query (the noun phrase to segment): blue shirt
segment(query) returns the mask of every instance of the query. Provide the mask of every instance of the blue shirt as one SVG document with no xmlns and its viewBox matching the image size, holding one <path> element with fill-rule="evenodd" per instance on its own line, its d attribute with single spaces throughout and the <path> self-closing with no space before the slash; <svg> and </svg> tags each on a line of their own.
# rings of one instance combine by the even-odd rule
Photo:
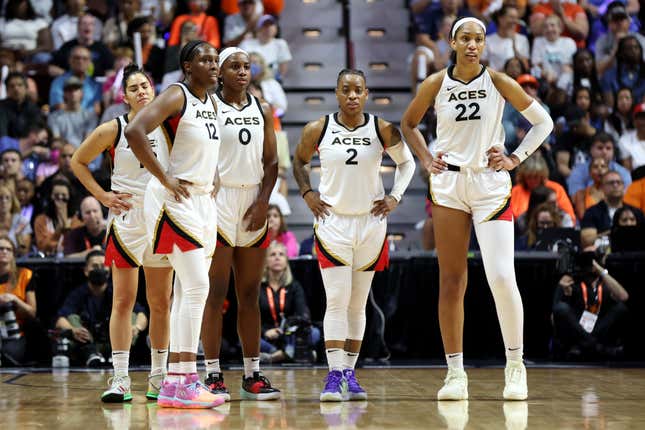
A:
<svg viewBox="0 0 645 430">
<path fill-rule="evenodd" d="M 83 285 L 71 291 L 65 300 L 63 305 L 58 312 L 58 317 L 68 317 L 73 314 L 79 315 L 83 321 L 83 325 L 87 328 L 93 328 L 95 324 L 99 324 L 104 323 L 109 320 L 111 312 L 112 304 L 113 290 L 110 284 L 101 296 L 95 296 L 90 290 L 88 284 Z M 137 313 L 144 312 L 144 308 L 136 301 L 132 312 Z"/>
<path fill-rule="evenodd" d="M 82 109 L 94 109 L 94 102 L 101 102 L 102 88 L 101 84 L 95 81 L 92 77 L 86 76 L 83 82 L 83 88 L 82 86 L 83 96 L 81 102 Z M 55 106 L 63 103 L 63 91 L 64 83 L 72 76 L 72 72 L 67 72 L 62 75 L 54 79 L 51 84 L 49 96 L 49 103 L 52 108 Z"/>
<path fill-rule="evenodd" d="M 629 72 L 623 69 L 618 74 L 617 65 L 614 65 L 605 72 L 600 83 L 601 87 L 604 92 L 611 92 L 616 94 L 620 88 L 625 87 L 631 88 L 632 90 L 634 100 L 641 100 L 645 94 L 645 79 L 641 79 L 641 71 L 637 70 L 633 72 Z"/>
<path fill-rule="evenodd" d="M 569 195 L 572 196 L 578 191 L 584 189 L 593 184 L 593 180 L 590 175 L 589 170 L 591 160 L 587 160 L 586 162 L 578 164 L 573 168 L 569 177 L 567 180 L 567 184 Z M 625 168 L 613 160 L 609 164 L 609 170 L 613 170 L 620 174 L 626 188 L 630 185 L 632 181 L 630 172 Z"/>
</svg>

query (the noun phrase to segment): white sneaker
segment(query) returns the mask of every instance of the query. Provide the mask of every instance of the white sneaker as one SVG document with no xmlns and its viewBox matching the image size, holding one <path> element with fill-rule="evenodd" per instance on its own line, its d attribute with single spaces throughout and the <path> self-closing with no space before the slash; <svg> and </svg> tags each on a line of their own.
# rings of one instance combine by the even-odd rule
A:
<svg viewBox="0 0 645 430">
<path fill-rule="evenodd" d="M 467 388 L 468 382 L 467 375 L 463 369 L 449 369 L 446 377 L 444 381 L 444 386 L 437 393 L 438 400 L 468 400 L 468 392 Z"/>
<path fill-rule="evenodd" d="M 448 430 L 462 430 L 466 428 L 469 419 L 468 406 L 468 400 L 464 400 L 460 401 L 437 401 L 438 414 L 444 419 Z"/>
<path fill-rule="evenodd" d="M 526 400 L 528 396 L 527 380 L 526 369 L 522 361 L 515 361 L 509 360 L 506 365 L 505 372 L 505 387 L 503 393 L 503 398 L 506 400 Z"/>
</svg>

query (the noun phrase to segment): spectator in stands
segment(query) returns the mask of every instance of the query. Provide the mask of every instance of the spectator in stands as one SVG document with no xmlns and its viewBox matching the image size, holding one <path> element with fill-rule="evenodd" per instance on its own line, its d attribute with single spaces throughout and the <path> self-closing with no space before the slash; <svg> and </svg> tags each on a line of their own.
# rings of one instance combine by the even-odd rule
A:
<svg viewBox="0 0 645 430">
<path fill-rule="evenodd" d="M 44 154 L 36 169 L 36 174 L 34 183 L 37 187 L 41 185 L 45 179 L 46 179 L 57 172 L 59 168 L 59 162 L 63 145 L 68 144 L 64 139 L 58 138 L 53 138 L 52 140 L 51 147 L 45 149 L 49 149 L 49 158 Z M 74 146 L 70 145 L 72 149 L 72 151 Z"/>
<path fill-rule="evenodd" d="M 259 305 L 261 316 L 262 334 L 260 351 L 262 361 L 275 363 L 293 359 L 295 339 L 297 333 L 290 336 L 285 336 L 285 332 L 291 325 L 299 325 L 298 330 L 309 333 L 308 346 L 312 350 L 320 340 L 320 330 L 316 327 L 311 326 L 310 315 L 304 291 L 301 285 L 293 278 L 289 264 L 286 247 L 282 243 L 274 242 L 268 247 L 263 280 L 260 289 Z"/>
<path fill-rule="evenodd" d="M 573 196 L 573 203 L 578 219 L 582 219 L 586 210 L 590 207 L 600 202 L 604 197 L 602 189 L 602 178 L 609 170 L 607 161 L 603 157 L 593 158 L 589 165 L 589 175 L 594 183 L 583 189 L 578 190 Z"/>
<path fill-rule="evenodd" d="M 65 256 L 69 258 L 84 258 L 87 254 L 93 250 L 102 250 L 105 244 L 106 228 L 106 221 L 103 217 L 101 206 L 97 199 L 92 196 L 87 196 L 80 202 L 80 215 L 84 225 L 72 229 L 65 234 L 63 242 L 64 247 L 63 251 Z"/>
<path fill-rule="evenodd" d="M 536 37 L 543 36 L 546 30 L 545 22 L 547 17 L 555 15 L 560 19 L 563 25 L 563 35 L 573 39 L 578 47 L 584 47 L 589 30 L 589 24 L 584 9 L 574 2 L 563 0 L 550 0 L 534 6 L 530 18 L 530 32 Z"/>
<path fill-rule="evenodd" d="M 103 42 L 94 40 L 96 18 L 90 14 L 85 14 L 78 18 L 78 32 L 77 37 L 66 42 L 53 54 L 53 64 L 59 68 L 55 74 L 58 75 L 69 69 L 74 70 L 73 52 L 77 46 L 84 46 L 88 51 L 88 58 L 83 72 L 90 76 L 105 76 L 106 73 L 113 68 L 114 60 L 113 56 L 110 50 Z"/>
<path fill-rule="evenodd" d="M 595 358 L 599 356 L 605 358 L 616 358 L 622 354 L 621 336 L 627 321 L 627 308 L 624 303 L 630 298 L 624 288 L 596 261 L 592 260 L 591 264 L 580 267 L 578 273 L 569 273 L 562 276 L 555 291 L 553 307 L 553 318 L 556 340 L 570 359 L 579 359 L 584 357 Z"/>
<path fill-rule="evenodd" d="M 450 58 L 453 51 L 449 44 L 451 27 L 456 18 L 452 15 L 447 15 L 442 18 L 437 40 L 432 40 L 440 56 L 436 56 L 434 51 L 427 44 L 423 44 L 426 38 L 416 38 L 417 45 L 411 59 L 412 85 L 413 93 L 415 93 L 417 85 L 421 83 L 428 76 L 438 70 L 450 64 L 451 60 Z"/>
<path fill-rule="evenodd" d="M 583 110 L 575 105 L 571 105 L 566 108 L 564 116 L 568 130 L 559 136 L 553 149 L 556 166 L 556 177 L 564 184 L 571 173 L 572 169 L 588 160 L 588 152 L 594 135 L 596 135 L 596 130 L 591 124 L 589 118 Z"/>
<path fill-rule="evenodd" d="M 48 118 L 48 124 L 54 137 L 61 137 L 76 147 L 78 147 L 85 138 L 97 125 L 98 121 L 98 117 L 94 109 L 82 108 L 81 103 L 83 96 L 83 82 L 74 76 L 70 76 L 64 84 L 63 89 L 63 104 L 61 108 L 51 113 Z M 92 170 L 96 170 L 97 166 Z"/>
<path fill-rule="evenodd" d="M 226 46 L 237 46 L 244 40 L 252 38 L 258 21 L 262 14 L 261 9 L 257 7 L 259 2 L 258 0 L 238 0 L 237 3 L 239 8 L 239 12 L 225 17 L 224 24 L 223 44 Z"/>
<path fill-rule="evenodd" d="M 31 248 L 32 234 L 31 226 L 28 219 L 24 218 L 21 214 L 20 205 L 15 193 L 9 188 L 5 186 L 0 186 L 0 236 L 7 236 L 14 243 L 16 256 L 22 256 L 28 254 Z"/>
<path fill-rule="evenodd" d="M 58 51 L 63 44 L 75 38 L 78 32 L 78 23 L 79 19 L 85 12 L 86 4 L 86 0 L 66 0 L 65 5 L 65 9 L 66 13 L 60 16 L 54 20 L 51 26 L 51 34 L 53 49 Z M 94 40 L 99 40 L 101 35 L 102 25 L 100 20 L 95 21 Z"/>
<path fill-rule="evenodd" d="M 525 212 L 528 208 L 531 191 L 538 186 L 543 185 L 555 191 L 556 195 L 556 199 L 558 207 L 565 211 L 575 223 L 575 214 L 571 203 L 564 188 L 559 184 L 548 179 L 549 171 L 546 162 L 540 153 L 535 153 L 527 159 L 519 166 L 515 179 L 517 184 L 512 187 L 511 196 L 511 208 L 515 219 Z"/>
<path fill-rule="evenodd" d="M 624 198 L 624 202 L 627 204 L 638 208 L 645 213 L 645 176 L 631 183 L 627 189 Z"/>
<path fill-rule="evenodd" d="M 82 81 L 82 95 L 81 106 L 85 109 L 94 109 L 97 113 L 100 112 L 101 90 L 101 85 L 91 75 L 90 70 L 92 65 L 90 52 L 85 46 L 75 46 L 69 55 L 70 70 L 64 73 L 53 80 L 51 84 L 49 96 L 49 103 L 52 110 L 62 108 L 64 102 L 63 97 L 65 83 L 73 76 Z"/>
<path fill-rule="evenodd" d="M 256 27 L 256 37 L 254 38 L 245 40 L 240 43 L 240 48 L 250 52 L 256 52 L 262 55 L 267 65 L 272 71 L 276 79 L 281 79 L 287 74 L 289 62 L 293 59 L 287 43 L 284 39 L 276 38 L 277 30 L 277 23 L 275 18 L 270 15 L 264 15 L 258 19 Z"/>
<path fill-rule="evenodd" d="M 62 238 L 65 233 L 69 231 L 72 226 L 72 219 L 75 212 L 74 208 L 69 204 L 72 193 L 70 185 L 66 180 L 58 179 L 52 182 L 51 194 L 48 198 L 48 202 L 43 213 L 36 216 L 34 222 L 35 241 L 37 250 L 45 255 L 53 255 L 63 251 L 62 242 Z"/>
<path fill-rule="evenodd" d="M 206 14 L 205 10 L 209 8 L 210 0 L 188 0 L 190 14 L 180 15 L 175 18 L 172 23 L 168 45 L 172 46 L 180 44 L 180 30 L 184 22 L 190 20 L 197 26 L 197 30 L 198 38 L 209 43 L 219 49 L 221 45 L 220 41 L 219 26 L 216 18 Z"/>
<path fill-rule="evenodd" d="M 46 126 L 40 121 L 28 123 L 26 135 L 18 139 L 14 139 L 7 136 L 0 137 L 0 153 L 10 149 L 18 150 L 22 156 L 22 171 L 25 177 L 33 181 L 36 176 L 36 171 L 41 162 L 45 161 L 50 157 L 49 138 L 50 133 Z"/>
<path fill-rule="evenodd" d="M 52 47 L 50 34 L 48 27 L 48 23 L 45 19 L 37 17 L 30 1 L 20 0 L 8 0 L 6 4 L 5 14 L 3 18 L 0 18 L 0 46 L 18 51 L 21 58 L 30 58 L 32 62 L 45 63 L 49 60 Z M 45 54 L 39 56 L 36 54 Z"/>
<path fill-rule="evenodd" d="M 510 154 L 515 150 L 532 125 L 509 103 L 505 103 L 502 122 L 504 126 L 505 134 L 505 148 L 507 153 Z M 523 74 L 516 77 L 517 82 L 521 85 L 525 92 L 538 101 L 547 112 L 549 112 L 549 107 L 543 103 L 538 94 L 539 86 L 538 80 L 533 76 L 529 74 Z M 540 148 L 540 151 L 550 151 L 550 146 L 547 139 Z"/>
<path fill-rule="evenodd" d="M 40 109 L 33 101 L 28 98 L 27 89 L 27 81 L 24 75 L 19 72 L 10 72 L 6 77 L 5 82 L 7 93 L 7 98 L 0 101 L 0 137 L 4 136 L 8 136 L 12 138 L 18 138 L 25 137 L 30 128 L 29 125 L 34 123 L 43 121 Z"/>
<path fill-rule="evenodd" d="M 87 194 L 85 190 L 71 170 L 71 158 L 75 151 L 75 147 L 68 143 L 64 143 L 58 156 L 58 169 L 41 183 L 36 189 L 36 203 L 39 209 L 46 207 L 46 201 L 50 198 L 53 180 L 62 179 L 67 181 L 71 189 L 71 193 L 68 197 L 71 206 L 74 210 L 78 210 L 78 198 Z"/>
<path fill-rule="evenodd" d="M 524 65 L 520 59 L 516 57 L 512 57 L 505 62 L 503 71 L 512 78 L 517 80 L 520 75 L 528 74 L 529 71 Z"/>
<path fill-rule="evenodd" d="M 170 27 L 174 15 L 176 4 L 176 0 L 141 0 L 141 13 L 145 16 L 151 16 L 159 28 L 165 29 Z"/>
<path fill-rule="evenodd" d="M 34 198 L 35 191 L 33 182 L 27 179 L 23 179 L 18 181 L 16 185 L 16 196 L 19 202 L 20 206 L 20 214 L 23 219 L 26 219 L 29 224 L 32 225 L 32 223 L 34 212 L 33 198 Z"/>
<path fill-rule="evenodd" d="M 8 186 L 11 190 L 15 190 L 15 186 L 17 181 L 24 178 L 22 167 L 22 155 L 17 149 L 8 149 L 0 154 L 0 181 L 6 186 Z"/>
<path fill-rule="evenodd" d="M 252 51 L 249 56 L 251 63 L 251 76 L 252 82 L 260 88 L 264 99 L 270 104 L 274 111 L 274 114 L 278 117 L 282 117 L 287 109 L 287 97 L 281 85 L 274 77 L 272 71 L 268 68 L 262 55 Z"/>
<path fill-rule="evenodd" d="M 0 47 L 0 68 L 6 66 L 9 72 L 18 72 L 23 73 L 25 68 L 24 62 L 17 58 L 18 52 L 10 49 Z M 27 98 L 33 102 L 38 101 L 38 87 L 35 80 L 30 77 L 26 77 L 27 85 Z M 0 79 L 0 99 L 4 99 L 7 95 L 7 90 L 6 81 Z"/>
<path fill-rule="evenodd" d="M 285 245 L 287 252 L 287 256 L 290 258 L 298 255 L 299 245 L 293 232 L 287 230 L 287 226 L 281 211 L 277 205 L 271 204 L 268 208 L 267 214 L 268 222 L 268 232 L 270 241 L 276 241 Z"/>
<path fill-rule="evenodd" d="M 517 237 L 515 248 L 517 250 L 534 250 L 536 244 L 539 230 L 550 228 L 562 227 L 561 219 L 559 211 L 555 208 L 548 201 L 539 205 L 533 210 L 529 219 L 526 234 Z"/>
<path fill-rule="evenodd" d="M 18 268 L 16 264 L 15 245 L 6 235 L 0 235 L 0 320 L 6 329 L 0 332 L 0 353 L 2 360 L 16 366 L 24 364 L 27 351 L 27 342 L 25 336 L 26 327 L 36 319 L 37 302 L 36 297 L 36 280 L 32 270 L 25 268 Z"/>
<path fill-rule="evenodd" d="M 589 151 L 590 156 L 588 160 L 583 163 L 577 164 L 572 170 L 567 182 L 568 191 L 570 196 L 574 196 L 579 191 L 593 184 L 593 180 L 590 175 L 590 165 L 591 159 L 599 158 L 604 158 L 607 164 L 609 170 L 617 171 L 620 175 L 626 186 L 631 183 L 631 176 L 629 171 L 615 161 L 615 150 L 614 141 L 608 133 L 599 132 L 592 139 Z"/>
<path fill-rule="evenodd" d="M 645 62 L 643 59 L 643 49 L 636 38 L 632 35 L 626 36 L 619 40 L 616 56 L 616 63 L 607 70 L 602 77 L 601 84 L 604 94 L 605 101 L 608 106 L 614 105 L 614 95 L 620 88 L 627 87 L 631 88 L 636 103 L 641 103 L 645 94 Z"/>
<path fill-rule="evenodd" d="M 583 87 L 589 89 L 592 95 L 592 100 L 598 100 L 598 96 L 602 96 L 602 91 L 596 70 L 596 64 L 592 53 L 587 49 L 578 49 L 573 56 L 573 78 L 572 83 L 569 88 L 566 89 L 568 94 L 572 95 L 574 88 Z"/>
<path fill-rule="evenodd" d="M 64 332 L 68 332 L 72 342 L 72 357 L 89 367 L 96 367 L 105 363 L 105 356 L 111 355 L 109 340 L 109 320 L 112 304 L 112 290 L 109 269 L 104 266 L 105 258 L 103 251 L 94 250 L 86 255 L 84 273 L 88 281 L 70 292 L 58 313 L 56 328 Z M 143 308 L 139 303 L 135 302 L 133 314 L 133 333 L 132 346 L 136 343 L 139 334 L 146 330 L 148 321 Z"/>
<path fill-rule="evenodd" d="M 544 30 L 539 37 L 536 37 L 533 42 L 531 61 L 534 67 L 540 71 L 539 76 L 552 86 L 556 86 L 561 89 L 565 89 L 570 85 L 573 78 L 573 55 L 577 50 L 575 42 L 570 38 L 566 36 L 561 36 L 562 32 L 562 21 L 557 15 L 549 15 L 544 22 Z"/>
<path fill-rule="evenodd" d="M 607 7 L 604 17 L 606 21 L 608 31 L 597 39 L 595 46 L 597 68 L 597 72 L 601 77 L 610 67 L 615 66 L 619 40 L 628 35 L 634 36 L 640 44 L 642 54 L 645 55 L 645 37 L 637 32 L 630 32 L 631 18 L 628 13 L 623 2 L 619 1 L 613 1 Z"/>
<path fill-rule="evenodd" d="M 595 98 L 590 89 L 586 87 L 574 87 L 572 98 L 572 103 L 581 109 L 585 114 L 585 120 L 595 129 L 596 133 L 603 130 L 603 118 L 595 114 L 597 110 L 595 104 L 602 104 L 602 98 Z"/>
<path fill-rule="evenodd" d="M 633 122 L 632 118 L 633 114 L 634 100 L 631 88 L 624 87 L 619 89 L 616 95 L 613 109 L 608 119 L 608 123 L 606 127 L 606 131 L 611 134 L 615 141 L 619 140 L 625 132 L 633 129 Z"/>
<path fill-rule="evenodd" d="M 117 3 L 117 12 L 115 16 L 108 18 L 104 25 L 101 39 L 107 46 L 113 49 L 118 46 L 132 44 L 132 38 L 131 34 L 128 30 L 129 24 L 136 18 L 142 15 L 141 10 L 141 0 L 119 0 Z"/>
<path fill-rule="evenodd" d="M 620 252 L 640 252 L 645 251 L 645 226 L 639 220 L 634 212 L 630 207 L 625 206 L 618 209 L 614 215 L 612 222 L 612 227 L 610 235 L 610 239 L 611 253 Z"/>
<path fill-rule="evenodd" d="M 185 44 L 192 40 L 196 40 L 199 38 L 197 25 L 190 20 L 186 20 L 180 27 L 180 43 L 176 45 L 170 45 L 166 47 L 165 56 L 164 73 L 167 74 L 179 70 L 179 53 Z"/>
<path fill-rule="evenodd" d="M 543 185 L 540 185 L 532 190 L 529 199 L 528 207 L 525 212 L 515 219 L 516 232 L 518 236 L 526 233 L 528 229 L 528 224 L 535 209 L 543 203 L 548 203 L 554 211 L 558 213 L 560 221 L 559 226 L 566 228 L 573 228 L 575 223 L 571 216 L 558 206 L 557 201 L 557 196 L 554 190 Z"/>
<path fill-rule="evenodd" d="M 260 1 L 258 0 L 256 4 L 256 11 L 260 16 L 264 10 L 267 13 L 278 17 L 284 8 L 284 0 L 264 0 Z M 221 0 L 221 11 L 227 15 L 231 15 L 240 12 L 241 9 L 239 0 Z"/>
<path fill-rule="evenodd" d="M 634 171 L 645 165 L 645 102 L 636 105 L 633 110 L 633 120 L 635 129 L 624 133 L 618 143 L 621 153 L 621 161 L 623 165 L 627 170 L 631 171 L 634 177 Z M 640 172 L 638 177 L 645 176 L 645 172 Z"/>
<path fill-rule="evenodd" d="M 108 76 L 102 86 L 102 100 L 104 109 L 99 124 L 106 122 L 128 112 L 128 108 L 123 102 L 124 96 L 121 85 L 124 67 L 134 62 L 134 52 L 132 48 L 128 46 L 122 46 L 114 49 L 115 63 L 114 67 L 115 71 Z"/>
<path fill-rule="evenodd" d="M 616 210 L 624 206 L 628 206 L 632 209 L 641 224 L 645 219 L 643 214 L 639 209 L 625 204 L 623 200 L 625 190 L 623 180 L 617 172 L 610 170 L 602 177 L 602 189 L 604 196 L 603 200 L 586 210 L 581 221 L 581 244 L 584 249 L 595 244 L 597 239 L 607 236 L 612 226 L 612 220 Z"/>
<path fill-rule="evenodd" d="M 491 68 L 497 71 L 503 71 L 504 64 L 509 59 L 513 57 L 519 58 L 527 69 L 530 56 L 530 49 L 527 37 L 517 32 L 517 26 L 520 18 L 517 7 L 510 4 L 506 4 L 493 14 L 493 18 L 497 26 L 497 33 L 489 34 L 486 38 L 486 44 L 482 56 L 483 62 L 488 64 Z"/>
<path fill-rule="evenodd" d="M 164 63 L 165 59 L 165 54 L 164 50 L 155 44 L 156 38 L 154 24 L 150 16 L 141 16 L 133 19 L 128 25 L 128 35 L 131 40 L 134 33 L 140 33 L 141 37 L 142 53 L 142 59 L 145 71 L 152 76 L 154 83 L 161 83 L 163 76 Z"/>
</svg>

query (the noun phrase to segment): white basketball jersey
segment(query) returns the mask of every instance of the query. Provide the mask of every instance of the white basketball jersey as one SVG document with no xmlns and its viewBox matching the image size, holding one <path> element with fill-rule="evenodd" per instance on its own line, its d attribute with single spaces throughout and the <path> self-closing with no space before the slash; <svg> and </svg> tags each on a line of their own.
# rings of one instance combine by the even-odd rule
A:
<svg viewBox="0 0 645 430">
<path fill-rule="evenodd" d="M 128 122 L 127 113 L 116 118 L 118 126 L 118 132 L 114 144 L 109 151 L 112 161 L 113 166 L 111 180 L 111 189 L 118 192 L 129 193 L 135 196 L 143 196 L 147 184 L 151 178 L 151 174 L 143 166 L 132 151 L 124 134 L 125 128 Z M 171 142 L 162 127 L 158 127 L 147 135 L 149 141 L 153 152 L 164 170 L 168 168 L 170 147 Z"/>
<path fill-rule="evenodd" d="M 335 213 L 346 215 L 359 215 L 368 213 L 372 208 L 374 201 L 384 198 L 384 190 L 380 170 L 384 145 L 378 130 L 377 117 L 365 113 L 365 123 L 351 131 L 337 121 L 338 113 L 326 115 L 323 131 L 318 145 L 318 149 L 321 166 L 319 190 L 322 200 L 331 205 Z"/>
<path fill-rule="evenodd" d="M 247 103 L 241 110 L 224 102 L 221 92 L 218 91 L 215 99 L 217 104 L 219 128 L 221 132 L 221 140 L 218 167 L 220 180 L 223 185 L 236 187 L 257 185 L 261 183 L 264 174 L 263 169 L 264 121 L 262 109 L 258 99 L 247 94 Z"/>
<path fill-rule="evenodd" d="M 220 146 L 220 132 L 217 119 L 217 110 L 211 96 L 207 94 L 204 101 L 195 96 L 183 83 L 174 83 L 184 91 L 185 104 L 181 113 L 164 121 L 164 127 L 173 141 L 168 170 L 170 175 L 190 182 L 199 187 L 208 187 L 212 184 L 217 166 Z"/>
<path fill-rule="evenodd" d="M 494 85 L 487 69 L 482 66 L 482 72 L 468 83 L 460 81 L 451 76 L 454 66 L 450 66 L 445 75 L 434 104 L 437 116 L 437 137 L 435 151 L 441 151 L 446 153 L 443 160 L 453 165 L 477 168 L 486 167 L 488 163 L 486 151 L 495 145 L 503 147 L 505 137 L 502 120 L 505 101 Z"/>
</svg>

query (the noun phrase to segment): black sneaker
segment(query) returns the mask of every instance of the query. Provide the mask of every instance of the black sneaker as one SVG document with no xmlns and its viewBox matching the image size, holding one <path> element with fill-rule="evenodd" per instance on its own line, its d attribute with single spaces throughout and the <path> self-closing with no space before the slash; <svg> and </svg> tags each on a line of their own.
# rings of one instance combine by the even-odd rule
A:
<svg viewBox="0 0 645 430">
<path fill-rule="evenodd" d="M 276 400 L 280 398 L 281 394 L 279 390 L 272 387 L 270 381 L 260 372 L 253 372 L 253 377 L 243 378 L 242 386 L 240 392 L 241 399 L 252 400 Z"/>
<path fill-rule="evenodd" d="M 231 399 L 230 394 L 224 382 L 223 373 L 221 372 L 216 372 L 212 373 L 209 373 L 207 377 L 204 382 L 208 389 L 211 393 L 216 395 L 220 395 L 224 397 L 226 402 L 229 402 Z"/>
</svg>

